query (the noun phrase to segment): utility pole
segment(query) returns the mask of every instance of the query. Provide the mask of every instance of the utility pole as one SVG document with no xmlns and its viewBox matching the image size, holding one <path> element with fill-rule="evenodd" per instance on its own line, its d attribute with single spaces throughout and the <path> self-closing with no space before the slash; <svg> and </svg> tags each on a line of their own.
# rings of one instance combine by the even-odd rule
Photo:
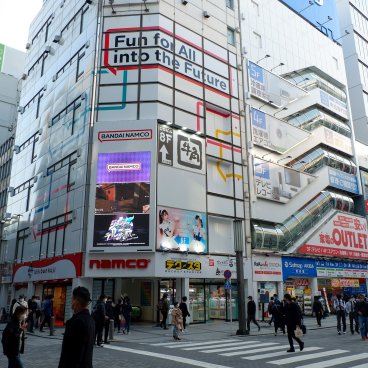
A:
<svg viewBox="0 0 368 368">
<path fill-rule="evenodd" d="M 243 259 L 243 222 L 240 220 L 234 220 L 234 238 L 236 258 L 237 281 L 238 289 L 238 299 L 237 297 L 238 305 L 238 317 L 239 327 L 236 333 L 238 335 L 248 335 L 249 331 L 247 330 L 246 321 L 246 311 L 245 307 L 246 303 L 245 296 L 244 268 Z"/>
</svg>

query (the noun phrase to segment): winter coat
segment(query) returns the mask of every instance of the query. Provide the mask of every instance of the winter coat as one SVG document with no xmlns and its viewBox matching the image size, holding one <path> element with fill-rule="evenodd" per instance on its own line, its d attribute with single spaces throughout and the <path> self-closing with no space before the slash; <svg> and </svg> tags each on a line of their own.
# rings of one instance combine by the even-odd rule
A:
<svg viewBox="0 0 368 368">
<path fill-rule="evenodd" d="M 104 302 L 100 300 L 98 300 L 94 308 L 93 317 L 97 325 L 98 324 L 102 324 L 102 326 L 105 322 L 106 311 Z"/>
<path fill-rule="evenodd" d="M 183 317 L 182 312 L 179 307 L 174 307 L 174 308 L 171 313 L 172 319 L 172 325 L 175 325 L 178 329 L 182 330 L 183 328 L 182 323 L 183 325 Z"/>
<path fill-rule="evenodd" d="M 11 320 L 4 329 L 2 337 L 3 353 L 8 357 L 14 357 L 19 355 L 20 353 L 24 354 L 24 332 L 21 326 L 21 322 L 14 315 Z"/>
<path fill-rule="evenodd" d="M 182 312 L 182 316 L 185 318 L 190 316 L 187 305 L 185 302 L 181 302 L 179 306 L 179 307 Z"/>
<path fill-rule="evenodd" d="M 290 302 L 292 303 L 286 303 L 284 307 L 285 321 L 286 325 L 294 330 L 296 329 L 296 326 L 300 326 L 302 317 L 301 313 L 300 308 L 295 302 Z"/>
<path fill-rule="evenodd" d="M 58 368 L 92 368 L 93 347 L 95 338 L 95 324 L 88 310 L 86 309 L 74 315 L 67 321 L 62 345 L 62 349 Z"/>
</svg>

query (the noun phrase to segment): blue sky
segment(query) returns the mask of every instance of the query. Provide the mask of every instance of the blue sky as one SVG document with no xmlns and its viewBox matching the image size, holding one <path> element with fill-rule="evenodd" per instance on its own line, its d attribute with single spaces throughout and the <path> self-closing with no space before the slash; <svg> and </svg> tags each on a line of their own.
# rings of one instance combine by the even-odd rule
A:
<svg viewBox="0 0 368 368">
<path fill-rule="evenodd" d="M 328 15 L 333 19 L 322 25 L 325 27 L 325 31 L 331 39 L 331 32 L 332 30 L 334 40 L 340 36 L 338 24 L 337 13 L 336 11 L 335 0 L 324 0 L 314 1 L 312 6 L 309 6 L 309 0 L 280 0 L 288 5 L 298 12 L 302 11 L 301 14 L 311 22 L 318 26 L 317 22 L 322 24 L 328 20 Z M 320 6 L 316 2 L 324 4 Z"/>
</svg>

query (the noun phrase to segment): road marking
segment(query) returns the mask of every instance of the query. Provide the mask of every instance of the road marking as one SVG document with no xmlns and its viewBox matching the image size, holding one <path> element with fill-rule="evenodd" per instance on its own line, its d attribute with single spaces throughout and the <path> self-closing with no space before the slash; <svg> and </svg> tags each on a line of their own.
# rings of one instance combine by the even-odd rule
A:
<svg viewBox="0 0 368 368">
<path fill-rule="evenodd" d="M 192 366 L 196 366 L 204 368 L 231 368 L 231 367 L 195 360 L 181 357 L 151 352 L 121 347 L 111 345 L 107 346 L 105 344 L 104 348 L 107 349 L 115 350 L 124 352 L 129 353 L 141 355 L 167 360 L 173 361 L 177 364 L 179 362 L 183 364 L 187 364 Z"/>
<path fill-rule="evenodd" d="M 308 360 L 327 356 L 340 354 L 348 352 L 349 351 L 343 350 L 338 349 L 336 350 L 326 351 L 312 354 L 304 355 L 299 355 L 289 358 L 282 359 L 274 361 L 267 363 L 278 365 L 280 365 L 292 363 L 296 363 L 302 360 Z"/>
<path fill-rule="evenodd" d="M 277 346 L 274 346 L 257 349 L 254 349 L 237 352 L 233 352 L 221 354 L 218 355 L 225 356 L 231 356 L 246 355 L 250 354 L 263 352 L 268 351 L 283 349 L 285 349 L 289 348 L 289 345 L 281 345 Z"/>
<path fill-rule="evenodd" d="M 259 360 L 268 358 L 272 358 L 278 356 L 287 355 L 291 354 L 285 351 L 283 352 L 276 352 L 265 354 L 252 356 L 250 357 L 241 357 L 241 359 L 252 360 Z M 315 351 L 318 350 L 323 349 L 320 347 L 306 347 L 308 348 L 304 348 L 303 352 L 298 352 L 298 351 L 295 353 L 299 356 L 305 352 Z"/>
<path fill-rule="evenodd" d="M 322 368 L 329 367 L 349 362 L 368 358 L 368 353 L 364 353 L 356 355 L 348 356 L 337 358 L 330 360 L 306 365 L 297 367 L 298 368 Z M 368 364 L 366 362 L 365 364 L 358 366 L 355 367 L 356 368 L 363 367 L 367 368 Z"/>
<path fill-rule="evenodd" d="M 244 346 L 244 343 L 242 346 L 238 346 L 227 348 L 223 348 L 221 347 L 216 349 L 212 349 L 212 347 L 208 350 L 199 351 L 202 353 L 214 353 L 230 351 L 239 350 L 250 348 L 254 348 L 264 346 L 278 345 L 278 343 L 265 343 L 259 344 Z"/>
<path fill-rule="evenodd" d="M 206 346 L 193 347 L 182 349 L 188 351 L 195 350 L 199 350 L 205 348 L 210 348 L 208 349 L 216 348 L 220 348 L 232 346 L 247 345 L 256 343 L 260 343 L 257 341 L 239 342 L 238 340 L 238 342 L 230 343 L 225 343 Z"/>
<path fill-rule="evenodd" d="M 223 340 L 218 340 L 207 342 L 190 342 L 180 343 L 180 346 L 191 346 L 204 345 L 208 345 L 214 343 L 220 343 L 225 341 L 227 342 L 231 341 L 230 342 L 240 341 L 238 340 L 233 340 L 235 339 L 230 340 L 226 340 L 222 339 Z M 163 346 L 168 347 L 172 345 L 175 345 L 175 348 L 178 344 L 178 342 L 169 343 L 165 342 L 167 343 L 158 343 L 150 344 L 148 345 L 155 346 Z M 145 344 L 147 343 L 143 343 L 141 344 Z"/>
</svg>

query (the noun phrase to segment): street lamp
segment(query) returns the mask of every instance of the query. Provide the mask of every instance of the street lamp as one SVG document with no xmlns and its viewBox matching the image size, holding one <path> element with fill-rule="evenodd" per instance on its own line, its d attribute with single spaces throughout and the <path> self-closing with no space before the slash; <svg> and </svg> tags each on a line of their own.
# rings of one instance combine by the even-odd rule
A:
<svg viewBox="0 0 368 368">
<path fill-rule="evenodd" d="M 270 57 L 272 56 L 268 54 L 266 54 L 266 55 L 257 61 L 256 64 L 260 64 L 258 63 L 261 62 L 261 61 Z"/>
<path fill-rule="evenodd" d="M 285 157 L 278 160 L 277 159 L 277 163 L 281 162 L 283 160 L 290 159 L 293 157 L 289 155 Z"/>
<path fill-rule="evenodd" d="M 288 110 L 288 108 L 287 107 L 283 107 L 283 108 L 277 111 L 273 114 L 274 118 L 276 115 L 276 114 L 280 113 L 280 112 Z"/>
<path fill-rule="evenodd" d="M 275 69 L 281 66 L 282 66 L 286 65 L 282 62 L 279 63 L 279 64 L 274 67 L 270 69 L 271 72 Z"/>
</svg>

